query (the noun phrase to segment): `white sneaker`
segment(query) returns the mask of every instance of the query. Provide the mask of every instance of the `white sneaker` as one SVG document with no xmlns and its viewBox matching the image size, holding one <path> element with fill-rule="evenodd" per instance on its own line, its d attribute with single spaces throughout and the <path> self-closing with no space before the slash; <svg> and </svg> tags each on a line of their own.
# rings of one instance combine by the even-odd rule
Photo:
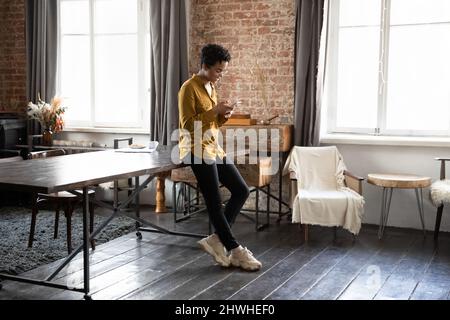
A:
<svg viewBox="0 0 450 320">
<path fill-rule="evenodd" d="M 227 252 L 225 248 L 216 234 L 213 234 L 209 236 L 198 241 L 198 243 L 203 250 L 212 255 L 214 259 L 217 263 L 223 267 L 230 267 L 230 260 L 228 256 L 227 257 Z"/>
<path fill-rule="evenodd" d="M 245 270 L 250 271 L 255 271 L 259 270 L 262 266 L 261 262 L 259 261 L 254 257 L 252 252 L 246 248 L 241 246 L 238 247 L 238 248 L 231 250 L 230 261 L 232 265 L 236 267 L 240 267 Z"/>
</svg>

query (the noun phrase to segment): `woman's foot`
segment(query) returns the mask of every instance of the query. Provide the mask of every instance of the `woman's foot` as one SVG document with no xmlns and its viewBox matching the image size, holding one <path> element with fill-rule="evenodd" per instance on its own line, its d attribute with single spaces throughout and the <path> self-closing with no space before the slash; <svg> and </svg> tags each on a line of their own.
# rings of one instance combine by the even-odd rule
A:
<svg viewBox="0 0 450 320">
<path fill-rule="evenodd" d="M 246 248 L 241 246 L 240 246 L 232 250 L 231 251 L 230 260 L 231 264 L 236 267 L 240 267 L 245 270 L 250 271 L 255 271 L 259 270 L 262 266 L 261 262 L 259 261 L 254 257 L 252 252 Z"/>
<path fill-rule="evenodd" d="M 212 255 L 214 259 L 217 263 L 223 267 L 230 267 L 230 260 L 228 256 L 227 257 L 227 252 L 225 248 L 216 234 L 213 234 L 209 236 L 198 241 L 198 243 L 203 250 Z"/>
</svg>

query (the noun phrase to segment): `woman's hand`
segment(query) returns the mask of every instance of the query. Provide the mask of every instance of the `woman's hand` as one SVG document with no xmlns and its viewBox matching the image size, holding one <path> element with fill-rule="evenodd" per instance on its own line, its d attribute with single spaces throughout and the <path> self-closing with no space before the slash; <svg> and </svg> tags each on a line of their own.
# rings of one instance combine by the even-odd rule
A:
<svg viewBox="0 0 450 320">
<path fill-rule="evenodd" d="M 220 115 L 225 116 L 223 117 L 229 118 L 230 115 L 231 117 L 231 114 L 235 106 L 236 105 L 232 105 L 230 101 L 228 100 L 220 102 L 219 102 L 215 108 L 217 114 Z"/>
</svg>

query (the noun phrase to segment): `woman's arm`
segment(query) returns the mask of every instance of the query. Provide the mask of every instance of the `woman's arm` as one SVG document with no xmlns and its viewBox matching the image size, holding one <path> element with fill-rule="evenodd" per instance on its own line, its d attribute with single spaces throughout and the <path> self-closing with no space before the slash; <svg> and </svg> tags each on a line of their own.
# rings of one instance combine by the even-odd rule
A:
<svg viewBox="0 0 450 320">
<path fill-rule="evenodd" d="M 211 122 L 215 121 L 217 114 L 217 108 L 215 107 L 209 110 L 202 113 L 197 114 L 196 111 L 195 104 L 196 100 L 194 91 L 192 87 L 188 86 L 183 86 L 179 92 L 179 109 L 180 129 L 185 129 L 191 132 L 195 131 L 194 130 L 194 121 L 201 121 L 203 126 L 207 125 Z"/>
</svg>

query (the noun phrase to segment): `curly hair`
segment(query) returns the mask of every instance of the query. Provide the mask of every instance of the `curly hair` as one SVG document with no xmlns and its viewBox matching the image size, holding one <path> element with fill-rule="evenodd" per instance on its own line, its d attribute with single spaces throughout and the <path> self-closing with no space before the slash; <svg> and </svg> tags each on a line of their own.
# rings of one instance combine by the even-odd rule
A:
<svg viewBox="0 0 450 320">
<path fill-rule="evenodd" d="M 229 62 L 231 60 L 231 56 L 227 49 L 219 45 L 215 44 L 207 44 L 202 48 L 201 53 L 201 65 L 205 64 L 208 67 L 215 65 L 218 61 L 219 63 L 223 61 Z"/>
</svg>

